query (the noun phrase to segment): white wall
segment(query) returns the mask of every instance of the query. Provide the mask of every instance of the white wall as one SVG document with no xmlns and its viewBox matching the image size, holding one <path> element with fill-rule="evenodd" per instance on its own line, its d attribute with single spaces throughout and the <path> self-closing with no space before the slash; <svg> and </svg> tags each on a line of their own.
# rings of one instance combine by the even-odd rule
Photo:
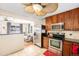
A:
<svg viewBox="0 0 79 59">
<path fill-rule="evenodd" d="M 19 50 L 24 48 L 24 35 L 19 34 L 15 35 L 17 34 L 13 35 L 0 35 L 0 55 L 6 55 Z M 4 16 L 13 17 L 13 20 L 16 20 L 13 22 L 20 23 L 25 23 L 23 24 L 28 23 L 32 23 L 30 24 L 34 23 L 34 27 L 35 26 L 42 24 L 42 21 L 37 19 L 38 18 L 28 17 L 20 16 L 16 14 L 9 11 L 4 10 L 0 9 L 0 16 Z"/>
<path fill-rule="evenodd" d="M 23 22 L 24 21 L 25 23 L 25 19 L 27 21 L 34 22 L 35 26 L 38 25 L 42 24 L 42 21 L 40 19 L 32 17 L 29 16 L 29 17 L 20 16 L 20 15 L 13 13 L 12 12 L 0 9 L 0 16 L 7 16 L 12 17 L 17 19 L 15 20 L 19 19 Z M 17 21 L 16 20 L 16 22 L 17 22 Z"/>
<path fill-rule="evenodd" d="M 3 55 L 7 55 L 11 53 L 13 53 L 24 48 L 24 39 L 23 41 L 24 37 L 23 34 L 15 34 L 11 35 L 0 35 L 0 56 Z"/>
<path fill-rule="evenodd" d="M 13 17 L 13 19 L 12 20 L 17 23 L 21 23 L 25 24 L 30 23 L 30 24 L 35 26 L 36 27 L 37 27 L 42 24 L 42 20 L 37 18 L 31 17 L 30 16 L 28 17 L 21 16 L 17 14 L 13 13 L 9 11 L 0 9 L 0 16 L 1 16 Z M 11 19 L 10 17 L 9 19 Z"/>
</svg>

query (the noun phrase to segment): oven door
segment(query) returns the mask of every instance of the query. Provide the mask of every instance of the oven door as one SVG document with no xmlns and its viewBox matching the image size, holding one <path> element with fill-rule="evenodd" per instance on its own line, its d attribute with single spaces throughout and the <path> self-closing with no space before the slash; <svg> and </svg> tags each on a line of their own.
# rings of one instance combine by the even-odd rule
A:
<svg viewBox="0 0 79 59">
<path fill-rule="evenodd" d="M 56 49 L 60 51 L 62 51 L 62 40 L 53 39 L 49 39 L 49 47 L 55 49 Z"/>
</svg>

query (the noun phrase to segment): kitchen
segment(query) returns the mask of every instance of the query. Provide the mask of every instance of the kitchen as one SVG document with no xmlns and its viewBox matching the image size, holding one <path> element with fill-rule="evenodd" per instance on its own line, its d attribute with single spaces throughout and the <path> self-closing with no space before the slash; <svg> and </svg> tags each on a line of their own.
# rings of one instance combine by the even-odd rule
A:
<svg viewBox="0 0 79 59">
<path fill-rule="evenodd" d="M 31 50 L 36 49 L 33 51 L 32 52 L 34 52 L 34 56 L 41 56 L 39 55 L 44 56 L 79 56 L 79 4 L 77 3 L 55 3 L 57 4 L 49 3 L 49 4 L 48 7 L 52 9 L 50 9 L 50 12 L 49 9 L 45 11 L 48 11 L 48 14 L 47 14 L 43 11 L 39 13 L 36 10 L 36 14 L 34 14 L 31 12 L 35 12 L 30 10 L 32 9 L 27 8 L 26 11 L 29 9 L 29 11 L 27 12 L 25 14 L 25 11 L 22 13 L 23 9 L 22 8 L 26 6 L 26 7 L 30 5 L 34 5 L 32 3 L 26 4 L 28 3 L 24 4 L 19 4 L 15 3 L 13 4 L 7 3 L 9 4 L 2 3 L 4 4 L 0 4 L 0 29 L 1 27 L 0 32 L 0 46 L 1 46 L 0 48 L 1 52 L 0 50 L 0 55 L 17 55 L 17 56 L 21 54 L 22 55 L 24 53 L 24 55 L 28 56 L 29 55 L 31 56 L 32 55 Z M 34 3 L 37 4 L 33 6 L 34 8 L 37 7 L 42 8 L 38 5 L 41 5 L 44 9 L 47 5 L 48 4 Z M 29 51 L 28 54 L 24 51 L 24 49 L 28 51 Z M 22 50 L 22 51 L 24 52 L 19 53 L 17 52 Z M 16 8 L 12 9 L 14 8 L 10 6 L 16 6 Z M 27 49 L 28 46 L 30 50 Z M 16 10 L 19 8 L 19 11 Z M 30 12 L 33 14 L 28 13 L 28 12 Z M 40 54 L 35 54 L 36 53 L 38 53 Z M 51 4 L 51 7 L 49 7 L 50 6 Z M 35 51 L 38 50 L 40 51 Z M 52 10 L 53 9 L 53 12 Z M 45 14 L 47 15 L 44 15 Z"/>
<path fill-rule="evenodd" d="M 49 44 L 51 45 L 49 45 L 51 49 L 51 46 L 57 48 L 61 49 L 62 47 L 62 53 L 60 53 L 64 56 L 70 56 L 74 55 L 78 56 L 79 54 L 78 53 L 79 49 L 78 51 L 79 47 L 78 40 L 79 35 L 78 37 L 79 33 L 79 29 L 78 31 L 79 27 L 79 24 L 78 26 L 79 22 L 79 8 L 76 8 L 62 13 L 57 14 L 53 16 L 50 16 L 46 18 L 46 23 L 47 27 L 46 27 L 48 32 L 49 32 L 51 36 L 51 32 L 53 34 L 53 38 L 51 38 L 55 40 L 51 40 L 49 37 L 49 42 L 50 40 Z M 64 39 L 61 40 L 63 41 L 61 42 L 63 43 L 59 42 L 60 41 L 59 37 Z M 60 35 L 66 35 L 64 37 L 62 36 L 57 36 Z M 54 41 L 58 38 L 59 41 Z M 52 41 L 53 43 L 50 42 Z M 56 50 L 55 48 L 54 50 Z"/>
</svg>

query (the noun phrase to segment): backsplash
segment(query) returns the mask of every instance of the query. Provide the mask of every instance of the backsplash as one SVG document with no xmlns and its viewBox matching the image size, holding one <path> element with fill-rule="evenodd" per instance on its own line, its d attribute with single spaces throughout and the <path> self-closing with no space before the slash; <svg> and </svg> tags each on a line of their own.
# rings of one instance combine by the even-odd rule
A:
<svg viewBox="0 0 79 59">
<path fill-rule="evenodd" d="M 79 39 L 79 31 L 49 31 L 49 33 L 65 33 L 65 38 L 75 39 Z"/>
<path fill-rule="evenodd" d="M 77 39 L 79 39 L 79 31 L 63 31 L 65 34 L 65 38 Z"/>
</svg>

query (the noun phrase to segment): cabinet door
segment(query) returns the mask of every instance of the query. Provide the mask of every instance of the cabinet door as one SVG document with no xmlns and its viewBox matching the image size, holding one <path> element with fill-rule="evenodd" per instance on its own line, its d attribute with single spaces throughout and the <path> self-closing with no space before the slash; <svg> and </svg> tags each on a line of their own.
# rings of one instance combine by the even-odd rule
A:
<svg viewBox="0 0 79 59">
<path fill-rule="evenodd" d="M 58 21 L 57 15 L 55 15 L 51 17 L 52 19 L 51 18 L 52 24 L 59 22 Z"/>
<path fill-rule="evenodd" d="M 62 22 L 64 23 L 64 16 L 65 18 L 64 13 L 61 13 L 57 15 L 58 17 L 58 21 L 59 23 Z"/>
<path fill-rule="evenodd" d="M 66 41 L 64 41 L 63 48 L 63 56 L 70 56 L 71 54 L 72 45 L 71 47 L 72 44 L 70 42 Z"/>
<path fill-rule="evenodd" d="M 75 9 L 65 12 L 65 30 L 79 30 L 79 8 Z"/>
<path fill-rule="evenodd" d="M 72 18 L 71 13 L 70 11 L 66 12 L 65 13 L 65 30 L 73 30 L 73 21 L 74 23 L 73 19 L 70 18 Z"/>
<path fill-rule="evenodd" d="M 71 13 L 72 19 L 74 22 L 73 23 L 74 29 L 72 30 L 79 30 L 79 8 L 77 9 L 71 10 Z"/>
<path fill-rule="evenodd" d="M 46 27 L 47 31 L 50 31 L 51 29 L 51 17 L 47 17 L 46 20 Z"/>
<path fill-rule="evenodd" d="M 44 48 L 48 48 L 49 44 L 49 42 L 48 37 L 43 37 L 43 46 Z"/>
</svg>

